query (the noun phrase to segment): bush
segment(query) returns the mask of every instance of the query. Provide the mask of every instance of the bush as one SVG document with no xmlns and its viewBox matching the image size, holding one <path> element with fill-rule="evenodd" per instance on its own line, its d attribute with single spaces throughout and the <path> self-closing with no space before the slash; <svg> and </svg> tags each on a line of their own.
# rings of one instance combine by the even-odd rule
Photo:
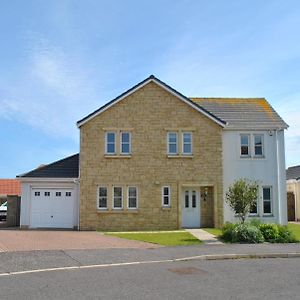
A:
<svg viewBox="0 0 300 300">
<path fill-rule="evenodd" d="M 246 224 L 240 224 L 235 228 L 237 241 L 241 242 L 242 243 L 262 243 L 264 242 L 264 238 L 262 234 L 258 228 L 252 225 Z"/>
<path fill-rule="evenodd" d="M 221 237 L 224 241 L 234 243 L 260 243 L 264 242 L 264 240 L 263 236 L 258 228 L 252 225 L 248 224 L 234 224 L 228 223 L 226 224 L 225 224 L 222 230 L 222 235 Z"/>
<path fill-rule="evenodd" d="M 276 242 L 279 237 L 279 230 L 277 225 L 275 224 L 260 224 L 259 227 L 259 229 L 264 237 L 265 240 L 269 242 Z"/>
<path fill-rule="evenodd" d="M 277 237 L 276 242 L 281 243 L 294 243 L 298 241 L 290 229 L 286 226 L 278 225 L 278 239 Z"/>
<path fill-rule="evenodd" d="M 251 219 L 249 223 L 249 224 L 258 228 L 260 228 L 258 227 L 262 224 L 260 220 L 258 219 L 254 219 L 256 218 L 252 219 Z"/>
<path fill-rule="evenodd" d="M 225 223 L 225 224 L 222 229 L 222 232 L 221 239 L 227 242 L 235 243 L 238 242 L 236 238 L 236 234 L 235 229 L 238 225 L 239 224 L 229 223 Z"/>
</svg>

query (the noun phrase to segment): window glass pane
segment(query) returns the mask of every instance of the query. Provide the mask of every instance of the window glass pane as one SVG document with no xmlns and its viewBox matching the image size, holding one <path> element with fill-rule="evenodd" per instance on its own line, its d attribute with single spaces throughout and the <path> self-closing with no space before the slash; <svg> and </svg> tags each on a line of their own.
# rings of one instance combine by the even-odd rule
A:
<svg viewBox="0 0 300 300">
<path fill-rule="evenodd" d="M 263 188 L 263 199 L 266 200 L 270 200 L 271 198 L 271 192 L 270 188 Z"/>
<path fill-rule="evenodd" d="M 255 155 L 262 155 L 263 154 L 262 151 L 262 146 L 255 146 Z"/>
<path fill-rule="evenodd" d="M 107 153 L 115 153 L 115 144 L 107 144 Z"/>
<path fill-rule="evenodd" d="M 56 196 L 58 197 L 61 196 L 61 192 L 56 192 Z"/>
<path fill-rule="evenodd" d="M 192 152 L 191 149 L 191 144 L 184 144 L 183 148 L 183 152 L 186 153 L 191 153 Z"/>
<path fill-rule="evenodd" d="M 253 214 L 257 214 L 257 203 L 254 203 L 250 210 L 250 213 Z"/>
<path fill-rule="evenodd" d="M 107 188 L 105 187 L 100 187 L 99 190 L 99 196 L 102 197 L 107 197 Z"/>
<path fill-rule="evenodd" d="M 107 142 L 110 143 L 115 143 L 115 133 L 107 133 Z"/>
<path fill-rule="evenodd" d="M 123 132 L 122 135 L 122 143 L 129 143 L 130 141 L 130 134 L 127 132 Z"/>
<path fill-rule="evenodd" d="M 169 195 L 169 188 L 168 187 L 164 187 L 163 191 L 164 195 Z"/>
<path fill-rule="evenodd" d="M 122 208 L 122 202 L 121 198 L 117 197 L 115 197 L 114 200 L 114 208 Z"/>
<path fill-rule="evenodd" d="M 169 153 L 177 153 L 177 145 L 175 144 L 169 144 Z"/>
<path fill-rule="evenodd" d="M 189 193 L 187 190 L 185 193 L 185 208 L 188 208 L 189 206 Z"/>
<path fill-rule="evenodd" d="M 191 143 L 191 133 L 184 133 L 183 136 L 183 142 L 186 143 Z"/>
<path fill-rule="evenodd" d="M 129 208 L 136 208 L 137 207 L 136 203 L 137 201 L 135 197 L 130 197 L 129 199 L 129 203 L 128 204 Z"/>
<path fill-rule="evenodd" d="M 241 146 L 241 155 L 249 155 L 249 151 L 248 146 Z"/>
<path fill-rule="evenodd" d="M 192 193 L 192 207 L 195 208 L 196 206 L 196 193 L 194 190 Z"/>
<path fill-rule="evenodd" d="M 129 197 L 136 197 L 136 187 L 129 187 L 128 194 L 129 192 Z"/>
<path fill-rule="evenodd" d="M 177 143 L 177 134 L 175 133 L 169 133 L 169 143 Z"/>
<path fill-rule="evenodd" d="M 121 197 L 122 195 L 122 188 L 120 187 L 114 187 L 114 196 L 117 197 Z"/>
<path fill-rule="evenodd" d="M 66 192 L 66 196 L 69 197 L 71 196 L 71 192 Z"/>
<path fill-rule="evenodd" d="M 169 205 L 169 196 L 164 196 L 163 199 L 164 200 L 163 203 L 165 206 Z"/>
<path fill-rule="evenodd" d="M 121 147 L 121 152 L 124 153 L 129 153 L 130 151 L 130 145 L 129 144 L 125 144 L 123 143 Z"/>
<path fill-rule="evenodd" d="M 262 136 L 260 136 L 256 135 L 255 137 L 254 135 L 254 140 L 255 146 L 260 145 L 262 145 Z"/>
<path fill-rule="evenodd" d="M 40 192 L 35 192 L 35 196 L 40 196 Z"/>
<path fill-rule="evenodd" d="M 263 206 L 264 206 L 263 209 L 264 210 L 264 214 L 270 214 L 271 212 L 271 201 L 264 201 Z"/>
<path fill-rule="evenodd" d="M 107 198 L 105 197 L 100 197 L 99 200 L 99 207 L 102 208 L 106 208 L 107 206 Z"/>
<path fill-rule="evenodd" d="M 242 135 L 241 138 L 241 145 L 249 145 L 249 136 L 247 135 Z"/>
</svg>

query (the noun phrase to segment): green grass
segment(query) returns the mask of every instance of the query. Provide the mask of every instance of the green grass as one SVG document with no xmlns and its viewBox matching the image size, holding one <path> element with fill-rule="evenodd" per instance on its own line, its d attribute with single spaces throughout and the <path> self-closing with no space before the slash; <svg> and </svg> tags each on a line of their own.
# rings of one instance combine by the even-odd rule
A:
<svg viewBox="0 0 300 300">
<path fill-rule="evenodd" d="M 300 241 L 300 225 L 296 224 L 289 223 L 288 226 L 288 227 L 294 234 L 297 240 Z"/>
<path fill-rule="evenodd" d="M 186 232 L 179 231 L 180 232 L 137 232 L 129 233 L 131 232 L 121 233 L 105 233 L 108 235 L 114 236 L 127 239 L 147 242 L 161 245 L 166 246 L 176 246 L 195 245 L 203 243 L 197 239 L 192 235 L 190 233 Z"/>
<path fill-rule="evenodd" d="M 212 234 L 216 236 L 217 237 L 218 237 L 222 234 L 222 230 L 217 228 L 201 228 L 206 231 L 207 231 L 207 232 Z"/>
</svg>

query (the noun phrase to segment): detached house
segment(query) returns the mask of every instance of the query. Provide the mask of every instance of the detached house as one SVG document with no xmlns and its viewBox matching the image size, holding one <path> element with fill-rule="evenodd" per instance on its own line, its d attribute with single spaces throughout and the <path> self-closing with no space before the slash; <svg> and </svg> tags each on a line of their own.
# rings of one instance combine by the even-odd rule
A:
<svg viewBox="0 0 300 300">
<path fill-rule="evenodd" d="M 260 195 L 250 215 L 266 222 L 274 222 L 283 224 L 287 222 L 286 205 L 284 131 L 288 126 L 279 116 L 264 98 L 246 99 L 211 98 L 188 98 L 155 77 L 151 76 L 76 123 L 80 131 L 80 153 L 19 176 L 22 184 L 21 226 L 30 228 L 43 227 L 73 227 L 81 229 L 123 230 L 172 229 L 184 227 L 219 227 L 226 221 L 234 221 L 235 217 L 224 201 L 226 190 L 237 178 L 248 178 L 258 180 L 260 185 Z"/>
</svg>

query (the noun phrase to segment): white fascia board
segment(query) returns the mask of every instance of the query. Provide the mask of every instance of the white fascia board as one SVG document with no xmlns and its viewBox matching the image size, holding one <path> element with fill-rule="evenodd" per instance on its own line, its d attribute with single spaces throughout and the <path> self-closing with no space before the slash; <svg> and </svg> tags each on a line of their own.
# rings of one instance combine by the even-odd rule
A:
<svg viewBox="0 0 300 300">
<path fill-rule="evenodd" d="M 223 128 L 227 125 L 212 116 L 205 111 L 201 109 L 201 108 L 194 104 L 189 101 L 183 97 L 182 97 L 166 86 L 162 84 L 154 78 L 150 78 L 147 80 L 142 84 L 131 90 L 115 101 L 109 105 L 108 105 L 94 114 L 92 115 L 88 118 L 77 124 L 78 129 L 79 128 L 87 122 L 105 111 L 125 98 L 132 94 L 146 85 L 151 82 L 154 82 L 165 90 L 178 98 L 193 108 L 207 117 L 212 120 Z"/>
</svg>

